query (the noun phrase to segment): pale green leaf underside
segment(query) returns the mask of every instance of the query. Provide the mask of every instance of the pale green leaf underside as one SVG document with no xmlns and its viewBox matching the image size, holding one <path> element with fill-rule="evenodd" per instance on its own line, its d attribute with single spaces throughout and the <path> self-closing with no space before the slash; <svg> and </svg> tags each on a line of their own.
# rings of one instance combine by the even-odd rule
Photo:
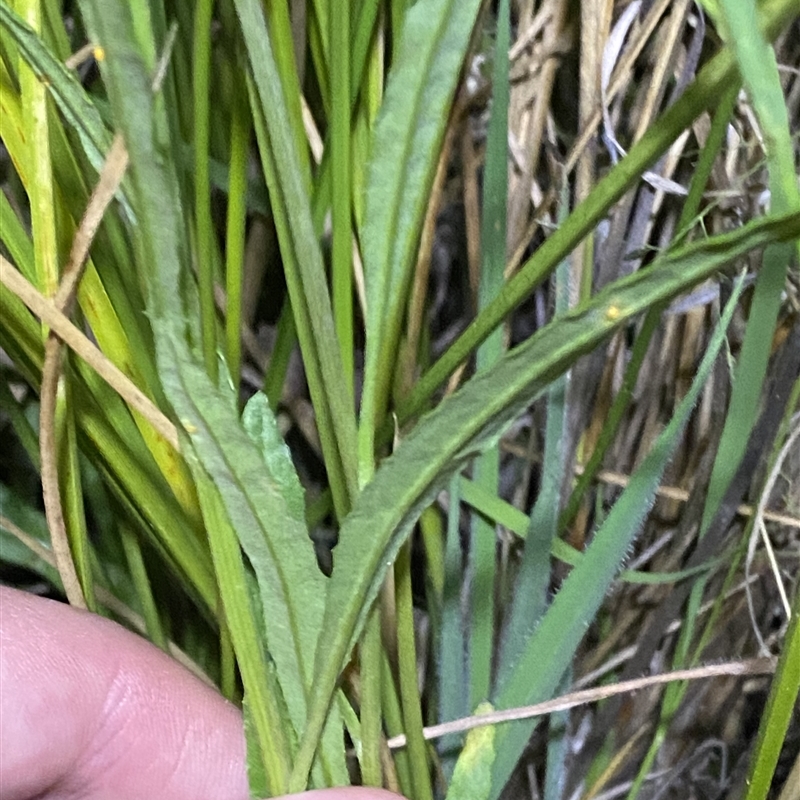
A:
<svg viewBox="0 0 800 800">
<path fill-rule="evenodd" d="M 487 800 L 491 787 L 491 767 L 495 757 L 495 726 L 489 726 L 473 729 L 467 734 L 465 744 L 455 768 L 445 800 Z M 494 710 L 490 702 L 480 703 L 475 712 L 477 716 Z"/>
</svg>

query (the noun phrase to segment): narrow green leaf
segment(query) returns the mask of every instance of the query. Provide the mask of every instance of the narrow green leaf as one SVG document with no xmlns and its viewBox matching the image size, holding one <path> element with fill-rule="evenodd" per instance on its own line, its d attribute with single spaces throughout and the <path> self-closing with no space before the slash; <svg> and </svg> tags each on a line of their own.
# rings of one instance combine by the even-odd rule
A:
<svg viewBox="0 0 800 800">
<path fill-rule="evenodd" d="M 522 345 L 505 355 L 496 365 L 475 376 L 464 389 L 449 398 L 426 417 L 379 468 L 341 528 L 332 580 L 329 588 L 323 629 L 334 632 L 317 650 L 314 691 L 308 725 L 299 749 L 291 784 L 294 791 L 303 787 L 341 666 L 362 629 L 367 614 L 385 574 L 422 509 L 447 482 L 450 477 L 500 436 L 508 424 L 552 381 L 578 358 L 652 303 L 673 297 L 749 250 L 778 238 L 790 238 L 800 233 L 800 214 L 754 222 L 740 230 L 684 247 L 657 260 L 652 267 L 612 284 L 590 301 L 547 326 Z"/>
<path fill-rule="evenodd" d="M 502 291 L 506 258 L 506 220 L 508 189 L 508 137 L 510 12 L 508 0 L 501 0 L 498 9 L 492 80 L 493 89 L 491 115 L 488 132 L 481 221 L 481 262 L 478 292 L 478 311 L 484 308 Z M 470 686 L 470 706 L 474 707 L 490 697 L 494 659 L 497 535 L 495 526 L 477 514 L 472 517 L 467 573 L 470 577 L 470 622 L 468 632 L 468 659 Z M 497 492 L 500 463 L 499 449 L 494 446 L 477 458 L 473 467 L 473 479 L 491 492 Z M 478 349 L 475 362 L 479 371 L 495 363 L 504 350 L 504 330 L 498 327 Z"/>
<path fill-rule="evenodd" d="M 230 139 L 230 153 L 229 186 L 225 246 L 225 275 L 227 302 L 225 323 L 226 356 L 231 379 L 238 388 L 241 372 L 242 301 L 247 201 L 247 166 L 251 132 L 252 128 L 245 86 L 237 84 L 234 91 Z M 237 77 L 243 82 L 241 74 L 237 72 Z"/>
<path fill-rule="evenodd" d="M 288 287 L 314 406 L 317 412 L 321 438 L 338 514 L 343 517 L 357 492 L 356 439 L 353 395 L 341 379 L 342 367 L 320 247 L 314 230 L 306 184 L 293 138 L 283 90 L 260 3 L 255 0 L 235 0 L 252 73 L 251 105 L 257 132 L 263 122 L 259 143 L 280 241 Z M 338 475 L 343 487 L 333 480 Z"/>
<path fill-rule="evenodd" d="M 469 326 L 420 380 L 398 410 L 400 424 L 422 411 L 429 397 L 490 333 L 557 265 L 600 221 L 618 199 L 641 179 L 641 175 L 704 110 L 715 103 L 720 94 L 732 81 L 737 80 L 735 62 L 731 51 L 726 49 L 706 64 L 678 101 L 653 123 L 620 163 L 598 182 L 587 198 L 575 209 L 563 226 L 556 230 L 508 282 L 501 293 Z M 798 13 L 797 0 L 774 0 L 761 6 L 764 35 L 771 39 L 778 35 Z"/>
<path fill-rule="evenodd" d="M 467 478 L 461 477 L 459 483 L 459 492 L 463 501 L 521 538 L 526 539 L 531 531 L 531 518 L 521 511 L 493 493 L 488 492 Z M 715 568 L 719 562 L 714 560 L 697 567 L 673 572 L 646 572 L 635 570 L 624 570 L 619 574 L 619 579 L 626 582 L 638 584 L 657 584 L 677 582 Z M 560 538 L 555 538 L 550 542 L 549 555 L 570 566 L 576 566 L 584 557 L 583 551 L 576 549 Z"/>
<path fill-rule="evenodd" d="M 700 532 L 701 537 L 714 515 L 744 453 L 749 435 L 755 422 L 761 390 L 767 366 L 791 252 L 800 253 L 800 243 L 776 245 L 766 250 L 754 293 L 750 316 L 734 378 L 730 408 L 712 472 Z M 788 213 L 800 210 L 800 195 L 794 163 L 794 150 L 782 88 L 773 49 L 760 33 L 754 0 L 720 0 L 720 8 L 743 79 L 758 115 L 765 141 L 772 209 L 776 213 Z"/>
<path fill-rule="evenodd" d="M 333 407 L 328 401 L 320 356 L 311 323 L 311 313 L 303 279 L 300 273 L 300 256 L 294 246 L 287 206 L 281 201 L 280 181 L 265 119 L 258 103 L 258 96 L 252 79 L 248 77 L 247 83 L 253 114 L 254 126 L 259 147 L 263 171 L 273 196 L 273 217 L 278 234 L 289 296 L 281 315 L 277 340 L 273 354 L 275 360 L 265 380 L 272 401 L 277 402 L 285 368 L 296 336 L 299 341 L 318 429 L 335 510 L 339 517 L 343 517 L 350 506 L 350 498 L 356 490 L 354 472 L 351 481 L 346 456 L 339 447 L 333 419 Z M 326 314 L 332 313 L 323 280 L 321 302 L 326 305 Z M 340 357 L 335 339 L 331 337 L 330 342 L 334 346 L 333 359 Z M 355 420 L 348 419 L 343 425 L 349 428 L 352 423 L 354 437 Z M 335 334 L 331 326 L 330 337 Z M 333 326 L 332 315 L 328 321 Z"/>
<path fill-rule="evenodd" d="M 194 156 L 195 222 L 197 240 L 196 257 L 199 284 L 200 312 L 203 356 L 206 370 L 214 384 L 218 379 L 218 363 L 216 333 L 216 311 L 214 297 L 213 253 L 215 246 L 212 216 L 209 170 L 210 113 L 211 28 L 214 0 L 201 0 L 196 4 L 193 37 L 193 65 Z"/>
<path fill-rule="evenodd" d="M 550 698 L 558 686 L 587 628 L 600 606 L 607 590 L 627 555 L 654 500 L 663 472 L 717 357 L 744 285 L 743 280 L 739 280 L 712 338 L 689 391 L 676 410 L 670 422 L 658 438 L 585 552 L 583 561 L 570 573 L 535 632 L 528 638 L 524 650 L 497 695 L 496 704 L 499 709 L 531 704 Z M 492 769 L 492 798 L 498 798 L 538 721 L 527 720 L 505 726 L 498 731 L 497 756 Z"/>
<path fill-rule="evenodd" d="M 76 77 L 52 53 L 43 43 L 39 37 L 9 6 L 6 0 L 0 0 L 0 24 L 9 32 L 26 61 L 45 84 L 67 122 L 78 134 L 85 153 L 92 166 L 99 172 L 102 166 L 112 137 L 106 128 L 96 107 Z"/>
<path fill-rule="evenodd" d="M 365 466 L 374 460 L 374 430 L 382 420 L 389 393 L 415 250 L 455 87 L 480 5 L 479 0 L 421 0 L 406 11 L 401 42 L 395 54 L 382 106 L 375 128 L 366 191 L 366 210 L 362 241 L 367 299 L 365 372 L 359 440 L 359 462 Z"/>
<path fill-rule="evenodd" d="M 469 711 L 465 655 L 465 636 L 461 597 L 463 568 L 460 536 L 461 490 L 464 479 L 456 474 L 451 479 L 449 485 L 449 503 L 445 550 L 444 585 L 442 595 L 441 632 L 438 644 L 438 718 L 440 722 L 450 721 L 467 715 Z M 450 734 L 437 741 L 437 748 L 442 760 L 442 768 L 447 778 L 452 772 L 460 739 L 456 734 Z M 496 493 L 485 492 L 489 497 L 496 498 Z"/>
<path fill-rule="evenodd" d="M 526 639 L 538 624 L 546 608 L 551 575 L 549 554 L 556 545 L 564 544 L 558 537 L 558 527 L 561 492 L 566 470 L 564 445 L 568 422 L 567 409 L 568 375 L 563 375 L 552 383 L 547 392 L 545 437 L 539 493 L 528 520 L 526 541 L 503 636 L 500 663 L 501 681 L 505 679 L 508 666 L 514 663 Z M 566 258 L 557 268 L 555 278 L 555 318 L 566 312 L 569 306 L 570 288 L 570 263 Z M 569 183 L 565 180 L 560 191 L 559 222 L 569 213 Z"/>
<path fill-rule="evenodd" d="M 248 575 L 235 530 L 231 524 L 218 488 L 205 472 L 199 460 L 191 453 L 187 459 L 197 482 L 198 494 L 207 528 L 224 611 L 236 654 L 248 703 L 248 715 L 252 723 L 252 730 L 247 726 L 246 731 L 251 737 L 248 743 L 248 761 L 253 767 L 251 788 L 259 789 L 265 776 L 269 792 L 274 795 L 285 791 L 289 767 L 288 727 L 282 718 L 278 687 L 270 674 L 257 615 L 252 603 Z M 266 768 L 264 776 L 257 767 L 260 763 Z"/>
<path fill-rule="evenodd" d="M 768 796 L 777 764 L 800 690 L 800 592 L 795 597 L 788 628 L 780 657 L 760 724 L 757 740 L 748 775 L 746 800 L 763 800 Z"/>
<path fill-rule="evenodd" d="M 330 127 L 329 143 L 331 151 L 332 183 L 331 221 L 332 227 L 332 297 L 334 317 L 344 372 L 342 376 L 348 387 L 352 387 L 354 378 L 354 349 L 351 196 L 352 173 L 351 159 L 350 52 L 350 28 L 351 0 L 338 0 L 336 11 L 329 15 L 330 84 L 331 90 L 329 121 Z"/>
<path fill-rule="evenodd" d="M 397 615 L 397 647 L 400 693 L 407 740 L 407 747 L 412 779 L 414 800 L 433 800 L 433 794 L 427 744 L 423 735 L 422 707 L 419 689 L 411 579 L 411 545 L 410 540 L 400 549 L 395 566 L 395 592 Z"/>
</svg>

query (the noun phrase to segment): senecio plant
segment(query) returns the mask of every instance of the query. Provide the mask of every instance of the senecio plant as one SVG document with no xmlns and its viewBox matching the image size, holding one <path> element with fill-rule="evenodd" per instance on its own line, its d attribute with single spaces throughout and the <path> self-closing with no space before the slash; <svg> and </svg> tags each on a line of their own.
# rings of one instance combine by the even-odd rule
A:
<svg viewBox="0 0 800 800">
<path fill-rule="evenodd" d="M 123 621 L 210 678 L 243 709 L 253 797 L 354 782 L 396 789 L 413 800 L 528 796 L 527 780 L 554 799 L 620 769 L 630 780 L 629 798 L 640 794 L 688 684 L 672 683 L 655 706 L 653 721 L 628 750 L 612 699 L 596 712 L 577 756 L 563 735 L 574 721 L 563 706 L 506 714 L 565 694 L 588 670 L 586 654 L 607 638 L 606 658 L 631 643 L 633 651 L 607 669 L 619 681 L 645 675 L 659 646 L 664 670 L 698 666 L 746 557 L 748 572 L 761 563 L 747 548 L 754 522 L 733 521 L 740 501 L 764 508 L 797 405 L 800 341 L 786 276 L 797 266 L 800 202 L 789 116 L 796 112 L 797 71 L 780 72 L 773 41 L 797 59 L 797 0 L 614 4 L 545 1 L 409 0 L 136 0 L 0 0 L 0 132 L 2 139 L 0 335 L 3 436 L 19 466 L 1 485 L 3 563 L 40 576 L 72 603 Z M 762 643 L 776 660 L 735 662 L 740 674 L 774 673 L 741 790 L 748 799 L 767 796 L 800 683 L 799 605 L 789 590 L 777 640 Z M 682 308 L 701 320 L 694 346 L 681 356 L 684 383 L 666 398 L 654 390 L 655 415 L 628 463 L 625 490 L 603 489 L 596 478 L 631 429 L 632 410 Z M 662 483 L 711 396 L 716 402 L 690 502 L 680 507 L 667 559 L 626 563 L 654 540 L 651 513 Z M 450 195 L 461 190 L 469 285 L 458 325 L 440 334 L 431 267 Z M 761 180 L 761 200 L 745 214 L 724 216 L 712 191 L 734 130 L 747 141 L 749 174 Z M 655 591 L 632 639 L 614 631 L 614 597 L 634 609 L 643 590 Z M 451 300 L 461 279 L 458 263 L 439 285 Z M 762 654 L 752 644 L 738 653 L 716 652 L 718 662 Z"/>
</svg>

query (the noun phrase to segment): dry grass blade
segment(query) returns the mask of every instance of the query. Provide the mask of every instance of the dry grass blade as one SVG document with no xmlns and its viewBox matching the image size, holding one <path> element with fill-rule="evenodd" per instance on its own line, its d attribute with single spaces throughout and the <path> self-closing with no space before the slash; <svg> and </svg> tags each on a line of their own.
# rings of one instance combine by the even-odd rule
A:
<svg viewBox="0 0 800 800">
<path fill-rule="evenodd" d="M 59 481 L 59 462 L 56 423 L 57 402 L 62 368 L 62 342 L 57 333 L 50 330 L 46 342 L 40 396 L 40 419 L 39 423 L 42 485 L 45 510 L 57 566 L 70 604 L 83 608 L 87 605 L 72 557 L 63 513 Z M 55 308 L 69 316 L 88 257 L 90 247 L 106 209 L 111 202 L 124 176 L 128 161 L 124 143 L 118 134 L 113 142 L 101 173 L 99 182 L 92 195 L 83 218 L 74 238 L 68 263 L 53 300 Z"/>
<path fill-rule="evenodd" d="M 472 716 L 424 728 L 424 736 L 428 741 L 454 733 L 460 733 L 483 726 L 532 718 L 603 700 L 607 698 L 680 681 L 689 681 L 724 676 L 743 676 L 772 675 L 775 669 L 775 658 L 758 658 L 741 661 L 713 664 L 624 681 L 616 684 L 591 688 L 569 693 L 542 703 Z M 388 739 L 388 746 L 393 749 L 403 748 L 406 743 L 405 736 L 401 735 Z"/>
<path fill-rule="evenodd" d="M 55 305 L 52 300 L 45 297 L 4 257 L 0 254 L 0 283 L 17 297 L 68 346 L 105 380 L 133 410 L 142 415 L 173 448 L 179 450 L 179 441 L 175 426 L 138 386 L 97 348 Z"/>
</svg>

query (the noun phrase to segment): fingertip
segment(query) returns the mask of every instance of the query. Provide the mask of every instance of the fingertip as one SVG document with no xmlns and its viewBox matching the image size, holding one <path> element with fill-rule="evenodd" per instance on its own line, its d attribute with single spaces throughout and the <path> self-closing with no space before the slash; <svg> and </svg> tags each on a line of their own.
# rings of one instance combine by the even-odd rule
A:
<svg viewBox="0 0 800 800">
<path fill-rule="evenodd" d="M 206 796 L 237 800 L 248 798 L 244 759 L 244 736 L 239 711 L 152 644 L 104 618 L 12 589 L 0 587 L 0 646 L 2 666 L 0 696 L 0 795 L 6 800 L 36 796 L 57 787 L 61 796 L 130 798 L 155 795 L 166 800 L 180 800 Z"/>
</svg>

